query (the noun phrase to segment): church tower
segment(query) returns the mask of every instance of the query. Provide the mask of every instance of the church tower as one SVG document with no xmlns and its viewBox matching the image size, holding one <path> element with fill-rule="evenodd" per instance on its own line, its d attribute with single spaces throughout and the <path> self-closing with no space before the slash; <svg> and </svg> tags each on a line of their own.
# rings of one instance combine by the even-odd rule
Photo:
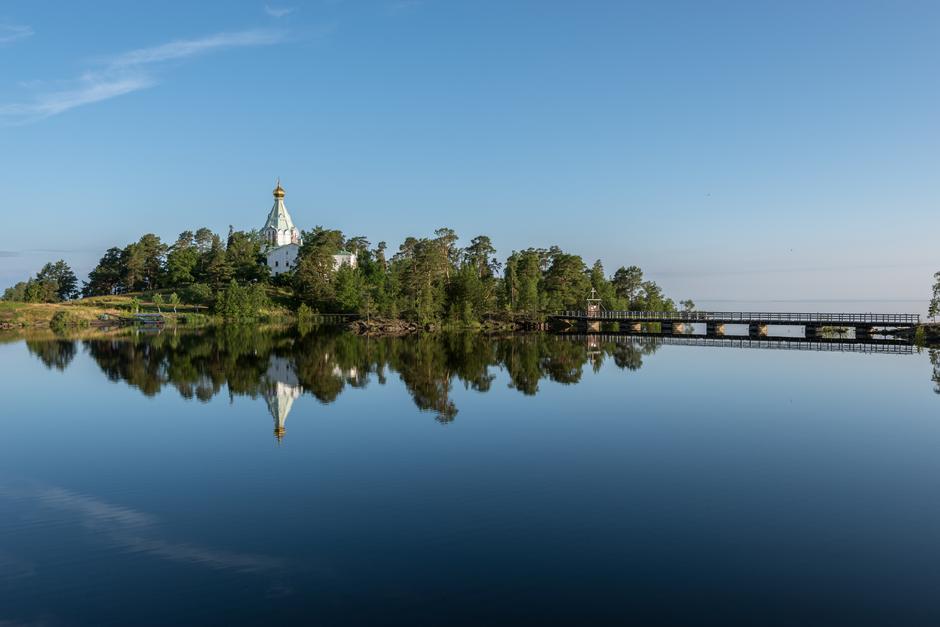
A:
<svg viewBox="0 0 940 627">
<path fill-rule="evenodd" d="M 278 247 L 290 244 L 301 244 L 299 229 L 295 227 L 284 202 L 285 193 L 278 178 L 276 187 L 273 191 L 274 203 L 263 228 L 262 233 L 266 241 L 273 247 Z"/>
<path fill-rule="evenodd" d="M 296 265 L 300 247 L 302 243 L 300 232 L 294 224 L 284 202 L 285 193 L 278 178 L 276 187 L 273 191 L 274 203 L 261 230 L 261 234 L 268 246 L 266 253 L 267 263 L 273 276 L 279 275 L 291 271 Z"/>
</svg>

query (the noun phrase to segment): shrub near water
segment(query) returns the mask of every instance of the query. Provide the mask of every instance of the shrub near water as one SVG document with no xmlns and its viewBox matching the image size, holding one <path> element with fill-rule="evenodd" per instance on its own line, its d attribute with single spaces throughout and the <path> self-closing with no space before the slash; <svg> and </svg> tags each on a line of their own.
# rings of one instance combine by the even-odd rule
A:
<svg viewBox="0 0 940 627">
<path fill-rule="evenodd" d="M 195 283 L 188 286 L 183 290 L 182 297 L 183 302 L 202 305 L 211 305 L 213 302 L 213 294 L 212 290 L 207 284 Z"/>
<path fill-rule="evenodd" d="M 57 333 L 62 333 L 71 327 L 80 326 L 87 326 L 88 322 L 66 311 L 58 311 L 51 318 L 49 325 L 52 330 Z"/>
<path fill-rule="evenodd" d="M 252 284 L 243 286 L 232 280 L 226 288 L 217 295 L 215 305 L 215 313 L 227 319 L 254 319 L 259 317 L 262 309 L 267 303 L 267 298 L 263 286 L 259 284 Z"/>
</svg>

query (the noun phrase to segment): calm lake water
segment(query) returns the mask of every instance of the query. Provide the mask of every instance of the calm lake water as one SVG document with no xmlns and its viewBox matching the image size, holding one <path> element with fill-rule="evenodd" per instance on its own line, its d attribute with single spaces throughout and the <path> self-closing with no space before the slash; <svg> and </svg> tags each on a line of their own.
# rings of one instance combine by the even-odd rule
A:
<svg viewBox="0 0 940 627">
<path fill-rule="evenodd" d="M 471 336 L 366 339 L 344 334 L 228 328 L 198 333 L 121 334 L 74 339 L 7 339 L 0 347 L 3 436 L 0 440 L 0 625 L 251 623 L 462 625 L 499 624 L 583 624 L 938 625 L 940 615 L 940 353 L 904 347 L 873 353 L 837 345 L 827 352 L 662 344 L 648 338 L 569 338 L 538 336 L 494 340 Z"/>
</svg>

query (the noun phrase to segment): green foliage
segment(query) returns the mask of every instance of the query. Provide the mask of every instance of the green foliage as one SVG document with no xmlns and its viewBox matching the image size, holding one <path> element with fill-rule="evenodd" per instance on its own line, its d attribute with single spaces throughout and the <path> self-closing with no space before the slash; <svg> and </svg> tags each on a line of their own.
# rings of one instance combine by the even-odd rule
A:
<svg viewBox="0 0 940 627">
<path fill-rule="evenodd" d="M 170 247 L 166 262 L 166 275 L 168 284 L 174 286 L 182 286 L 194 282 L 196 269 L 200 257 L 200 253 L 196 245 L 194 234 L 190 231 L 185 231 L 179 235 L 176 243 Z"/>
<path fill-rule="evenodd" d="M 65 310 L 60 310 L 53 315 L 49 323 L 52 330 L 57 333 L 63 333 L 72 327 L 81 326 L 87 326 L 88 323 L 84 320 Z"/>
<path fill-rule="evenodd" d="M 318 320 L 315 311 L 305 304 L 301 304 L 297 311 L 297 329 L 301 335 L 305 335 L 313 330 L 318 324 Z"/>
<path fill-rule="evenodd" d="M 586 273 L 586 267 L 581 257 L 556 250 L 551 253 L 551 261 L 548 269 L 543 278 L 544 292 L 546 296 L 546 305 L 549 310 L 566 310 L 582 308 L 586 297 L 590 292 L 590 280 Z"/>
<path fill-rule="evenodd" d="M 27 282 L 18 282 L 13 286 L 5 289 L 2 298 L 3 301 L 26 302 L 26 292 Z"/>
<path fill-rule="evenodd" d="M 300 254 L 298 263 L 293 276 L 292 285 L 297 297 L 304 303 L 318 309 L 327 310 L 331 308 L 334 295 L 332 280 L 334 260 L 329 248 L 325 246 L 309 247 L 305 244 Z"/>
<path fill-rule="evenodd" d="M 182 300 L 187 303 L 195 305 L 211 305 L 214 301 L 214 294 L 212 290 L 208 285 L 201 283 L 195 283 L 182 290 Z"/>
<path fill-rule="evenodd" d="M 162 243 L 159 237 L 153 234 L 146 234 L 135 243 L 127 246 L 122 253 L 123 276 L 121 282 L 127 291 L 140 291 L 157 289 L 161 284 L 161 280 L 164 275 L 164 264 L 167 246 Z"/>
<path fill-rule="evenodd" d="M 37 303 L 53 303 L 71 299 L 78 295 L 77 280 L 71 269 L 65 261 L 59 260 L 55 262 L 46 263 L 33 279 L 18 283 L 4 291 L 2 300 Z"/>
<path fill-rule="evenodd" d="M 226 247 L 226 262 L 231 269 L 232 277 L 242 283 L 256 282 L 265 280 L 269 277 L 270 273 L 263 250 L 264 241 L 257 231 L 244 232 L 238 231 L 230 234 Z"/>
<path fill-rule="evenodd" d="M 198 313 L 191 313 L 189 312 L 178 317 L 178 323 L 192 326 L 209 324 L 210 318 L 204 314 Z"/>
<path fill-rule="evenodd" d="M 928 316 L 935 320 L 940 313 L 940 271 L 934 274 L 935 282 L 932 291 L 932 296 L 928 308 Z"/>
<path fill-rule="evenodd" d="M 481 266 L 474 261 L 468 260 L 456 270 L 447 286 L 446 298 L 448 314 L 447 318 L 452 321 L 467 325 L 479 322 L 486 315 L 496 310 L 496 279 L 490 272 L 490 266 L 486 266 L 481 275 Z"/>
<path fill-rule="evenodd" d="M 262 309 L 268 302 L 263 286 L 259 284 L 240 285 L 233 278 L 226 288 L 217 293 L 214 312 L 227 320 L 248 320 L 258 318 Z"/>
<path fill-rule="evenodd" d="M 175 292 L 170 294 L 168 302 L 173 309 L 175 315 L 177 311 L 177 307 L 180 302 L 180 298 Z"/>
<path fill-rule="evenodd" d="M 365 236 L 356 236 L 346 240 L 344 247 L 347 251 L 351 252 L 358 257 L 368 251 L 370 244 Z"/>
<path fill-rule="evenodd" d="M 366 294 L 365 283 L 361 273 L 357 270 L 345 265 L 337 270 L 332 278 L 334 296 L 337 312 L 352 313 L 359 311 Z"/>
<path fill-rule="evenodd" d="M 122 249 L 110 248 L 89 275 L 82 292 L 86 296 L 110 295 L 138 291 L 150 291 L 161 288 L 184 289 L 196 283 L 204 283 L 214 290 L 221 290 L 233 279 L 243 283 L 267 281 L 269 273 L 264 254 L 264 244 L 258 232 L 231 232 L 226 242 L 206 228 L 200 228 L 195 232 L 183 231 L 172 246 L 165 246 L 156 235 L 148 234 Z"/>
<path fill-rule="evenodd" d="M 53 303 L 59 301 L 58 292 L 58 284 L 54 281 L 43 281 L 32 279 L 26 283 L 24 294 L 24 301 L 34 303 Z"/>
<path fill-rule="evenodd" d="M 46 263 L 36 276 L 35 281 L 43 283 L 55 283 L 56 297 L 58 301 L 70 300 L 78 295 L 77 285 L 78 281 L 74 273 L 64 260 L 59 260 L 53 263 Z"/>
<path fill-rule="evenodd" d="M 305 256 L 315 250 L 320 250 L 331 256 L 337 253 L 344 248 L 345 240 L 341 231 L 325 229 L 321 226 L 316 226 L 312 231 L 302 233 L 303 244 L 300 250 L 300 257 Z"/>
<path fill-rule="evenodd" d="M 91 296 L 110 295 L 121 293 L 127 291 L 124 286 L 123 279 L 125 273 L 123 264 L 124 258 L 122 250 L 113 246 L 105 252 L 98 264 L 89 274 L 88 281 L 84 282 L 82 294 L 87 297 Z"/>
<path fill-rule="evenodd" d="M 542 308 L 541 288 L 544 260 L 547 255 L 547 251 L 531 248 L 518 253 L 513 252 L 507 261 L 505 274 L 506 294 L 509 309 L 514 312 L 526 314 L 532 316 L 540 312 Z"/>
<path fill-rule="evenodd" d="M 458 235 L 450 228 L 438 228 L 431 237 L 407 237 L 390 259 L 385 241 L 372 248 L 365 236 L 346 238 L 341 231 L 318 227 L 304 234 L 296 266 L 289 272 L 271 278 L 266 261 L 267 244 L 257 231 L 230 231 L 226 241 L 206 228 L 181 233 L 171 246 L 164 245 L 156 235 L 148 234 L 124 248 L 109 248 L 89 276 L 82 292 L 87 296 L 174 289 L 180 296 L 173 309 L 181 302 L 211 306 L 221 315 L 231 318 L 254 317 L 259 308 L 248 292 L 262 294 L 264 284 L 286 287 L 277 305 L 289 308 L 301 303 L 313 311 L 406 319 L 421 324 L 473 325 L 497 315 L 537 320 L 550 311 L 582 308 L 593 289 L 605 309 L 668 311 L 676 308 L 655 282 L 644 279 L 642 270 L 635 266 L 619 268 L 610 279 L 599 260 L 589 268 L 580 256 L 564 252 L 556 246 L 515 251 L 502 264 L 497 260 L 495 247 L 487 235 L 476 235 L 464 249 L 458 245 Z M 18 284 L 6 290 L 4 299 L 42 300 L 64 298 L 75 291 L 55 263 L 41 271 L 43 280 Z M 357 267 L 338 267 L 333 255 L 346 250 L 356 255 Z M 159 309 L 166 303 L 155 300 Z"/>
<path fill-rule="evenodd" d="M 110 248 L 89 275 L 89 279 L 84 284 L 82 292 L 85 296 L 109 295 L 136 291 L 151 290 L 159 288 L 167 275 L 166 259 L 168 247 L 155 234 L 146 234 L 135 243 L 130 244 L 123 249 Z"/>
<path fill-rule="evenodd" d="M 233 279 L 234 272 L 221 240 L 218 235 L 213 235 L 208 250 L 201 256 L 196 275 L 197 280 L 205 282 L 214 290 L 219 291 Z"/>
<path fill-rule="evenodd" d="M 297 312 L 298 319 L 302 321 L 311 321 L 316 314 L 317 313 L 306 304 L 301 304 L 298 309 Z"/>
<path fill-rule="evenodd" d="M 597 260 L 592 267 L 590 274 L 591 287 L 595 290 L 596 297 L 601 299 L 601 304 L 604 309 L 609 310 L 622 310 L 628 308 L 628 302 L 617 295 L 616 290 L 612 282 L 607 280 L 601 260 Z"/>
<path fill-rule="evenodd" d="M 638 266 L 631 266 L 629 267 L 620 267 L 613 276 L 612 283 L 617 296 L 629 303 L 634 303 L 638 300 L 643 282 L 643 272 Z M 634 309 L 629 304 L 627 308 Z"/>
<path fill-rule="evenodd" d="M 644 281 L 641 285 L 640 291 L 636 300 L 630 303 L 630 309 L 640 311 L 662 312 L 675 311 L 676 307 L 672 300 L 665 297 L 660 287 L 654 281 Z"/>
<path fill-rule="evenodd" d="M 682 310 L 686 312 L 691 312 L 695 310 L 696 306 L 694 302 L 690 298 L 685 300 L 681 300 L 679 304 L 683 308 Z"/>
<path fill-rule="evenodd" d="M 936 394 L 940 394 L 940 350 L 932 349 L 928 351 L 930 362 L 932 366 L 932 375 L 931 379 L 934 384 L 934 391 Z"/>
</svg>

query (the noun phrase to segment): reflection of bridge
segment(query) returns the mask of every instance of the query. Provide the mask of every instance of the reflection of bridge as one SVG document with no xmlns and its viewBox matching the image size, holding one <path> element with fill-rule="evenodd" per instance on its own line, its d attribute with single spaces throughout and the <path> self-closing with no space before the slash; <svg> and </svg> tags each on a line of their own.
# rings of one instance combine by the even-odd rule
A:
<svg viewBox="0 0 940 627">
<path fill-rule="evenodd" d="M 898 340 L 870 340 L 860 341 L 849 339 L 820 339 L 798 338 L 756 339 L 741 337 L 668 336 L 644 334 L 614 333 L 561 334 L 567 339 L 593 347 L 603 343 L 622 343 L 626 341 L 635 341 L 657 345 L 677 345 L 795 350 L 904 354 L 912 354 L 915 348 L 911 343 Z"/>
<path fill-rule="evenodd" d="M 768 326 L 803 326 L 807 338 L 815 337 L 828 328 L 853 329 L 857 336 L 871 335 L 877 329 L 911 328 L 919 324 L 920 318 L 919 314 L 800 313 L 776 312 L 661 312 L 611 311 L 601 310 L 599 306 L 589 304 L 587 311 L 564 311 L 548 316 L 551 320 L 572 326 L 578 326 L 592 330 L 600 330 L 603 324 L 619 323 L 622 329 L 640 333 L 644 326 L 655 326 L 661 334 L 684 333 L 688 325 L 704 323 L 706 336 L 724 336 L 726 325 L 747 325 L 749 337 L 766 337 L 769 333 Z"/>
</svg>

